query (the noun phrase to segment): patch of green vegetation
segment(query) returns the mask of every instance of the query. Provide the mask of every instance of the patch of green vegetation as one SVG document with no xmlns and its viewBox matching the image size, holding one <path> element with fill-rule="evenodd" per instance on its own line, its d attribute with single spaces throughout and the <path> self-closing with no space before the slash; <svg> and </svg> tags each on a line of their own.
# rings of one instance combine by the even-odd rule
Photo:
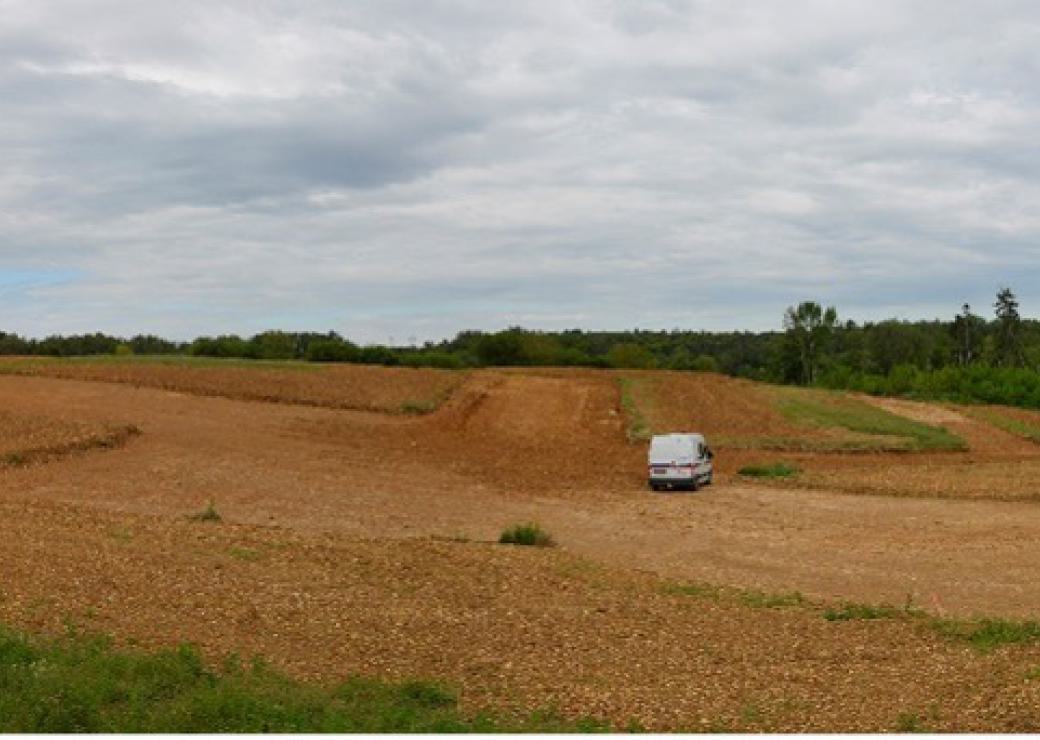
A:
<svg viewBox="0 0 1040 740">
<path fill-rule="evenodd" d="M 132 541 L 134 536 L 133 532 L 127 528 L 117 528 L 109 531 L 109 536 L 118 541 L 124 543 L 128 543 Z"/>
<path fill-rule="evenodd" d="M 399 408 L 400 413 L 411 415 L 422 415 L 430 413 L 436 410 L 440 404 L 434 400 L 407 400 L 402 402 Z"/>
<path fill-rule="evenodd" d="M 931 627 L 944 636 L 966 641 L 979 650 L 987 651 L 1003 645 L 1034 643 L 1040 642 L 1040 622 L 1032 621 L 1018 621 L 1002 619 L 961 620 L 936 618 L 931 620 Z"/>
<path fill-rule="evenodd" d="M 634 396 L 636 384 L 642 381 L 626 377 L 618 377 L 621 394 L 621 406 L 626 418 L 626 436 L 630 443 L 648 442 L 653 434 Z"/>
<path fill-rule="evenodd" d="M 776 402 L 779 409 L 787 418 L 798 424 L 822 427 L 841 428 L 854 432 L 878 437 L 877 448 L 891 450 L 965 450 L 967 446 L 964 440 L 944 428 L 917 422 L 835 392 L 796 390 L 785 389 Z"/>
<path fill-rule="evenodd" d="M 69 636 L 59 640 L 34 639 L 0 627 L 0 733 L 366 733 L 551 732 L 607 731 L 608 725 L 591 719 L 568 721 L 549 711 L 522 716 L 467 715 L 460 711 L 455 693 L 439 684 L 422 681 L 392 683 L 357 677 L 330 688 L 293 681 L 256 659 L 248 667 L 230 656 L 219 671 L 208 669 L 195 649 L 189 646 L 149 653 L 115 650 L 106 639 Z"/>
<path fill-rule="evenodd" d="M 779 592 L 773 593 L 752 589 L 742 589 L 722 587 L 706 583 L 666 584 L 664 588 L 665 593 L 718 601 L 729 600 L 755 609 L 768 609 L 804 606 L 811 606 L 811 602 L 798 592 Z"/>
<path fill-rule="evenodd" d="M 8 453 L 2 457 L 2 464 L 13 467 L 23 466 L 29 463 L 29 459 L 24 453 L 14 452 L 12 453 Z"/>
<path fill-rule="evenodd" d="M 764 465 L 753 465 L 742 467 L 738 472 L 739 475 L 750 477 L 763 478 L 786 478 L 794 476 L 801 472 L 800 468 L 781 462 Z"/>
<path fill-rule="evenodd" d="M 763 712 L 756 702 L 748 702 L 743 705 L 740 710 L 740 717 L 743 723 L 748 724 L 756 724 L 762 721 L 763 717 Z"/>
<path fill-rule="evenodd" d="M 963 409 L 967 414 L 973 417 L 1007 432 L 1026 439 L 1036 443 L 1040 443 L 1040 420 L 1035 424 L 1024 420 L 1006 415 L 998 409 L 978 407 Z"/>
<path fill-rule="evenodd" d="M 1040 679 L 1040 666 L 1034 666 L 1025 672 L 1024 677 L 1026 681 L 1032 681 Z"/>
<path fill-rule="evenodd" d="M 911 610 L 903 609 L 888 605 L 874 605 L 855 603 L 845 603 L 837 607 L 826 608 L 823 615 L 827 621 L 875 620 L 882 619 L 892 619 L 911 614 Z"/>
<path fill-rule="evenodd" d="M 665 593 L 714 600 L 722 599 L 723 591 L 722 587 L 706 583 L 688 583 L 678 584 L 673 583 L 665 585 L 663 589 Z"/>
<path fill-rule="evenodd" d="M 211 499 L 208 503 L 206 508 L 200 512 L 194 514 L 188 515 L 188 518 L 194 521 L 207 522 L 218 522 L 222 521 L 222 517 L 216 509 L 213 501 Z"/>
<path fill-rule="evenodd" d="M 796 607 L 810 605 L 809 601 L 799 592 L 786 592 L 770 593 L 753 590 L 740 591 L 740 600 L 749 607 L 771 609 Z"/>
<path fill-rule="evenodd" d="M 901 713 L 898 718 L 895 727 L 896 731 L 902 733 L 926 733 L 930 731 L 920 716 L 915 713 Z"/>
<path fill-rule="evenodd" d="M 551 536 L 538 525 L 533 523 L 515 525 L 503 531 L 499 539 L 499 543 L 525 546 L 550 547 L 555 544 Z"/>
<path fill-rule="evenodd" d="M 260 559 L 262 555 L 260 551 L 255 549 L 242 547 L 231 547 L 228 551 L 229 556 L 235 559 L 250 562 L 254 562 Z"/>
</svg>

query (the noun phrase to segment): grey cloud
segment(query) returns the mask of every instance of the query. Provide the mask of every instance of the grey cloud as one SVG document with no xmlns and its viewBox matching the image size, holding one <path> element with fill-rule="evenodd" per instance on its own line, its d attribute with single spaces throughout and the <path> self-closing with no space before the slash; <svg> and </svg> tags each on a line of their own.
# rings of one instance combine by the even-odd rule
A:
<svg viewBox="0 0 1040 740">
<path fill-rule="evenodd" d="M 1040 121 L 1036 75 L 1040 14 L 1031 3 L 849 2 L 519 2 L 187 2 L 164 6 L 124 2 L 43 3 L 7 2 L 0 62 L 0 270 L 61 269 L 77 275 L 66 283 L 0 294 L 7 328 L 34 333 L 94 329 L 192 333 L 287 328 L 334 328 L 362 339 L 439 336 L 463 328 L 493 328 L 522 320 L 548 327 L 774 328 L 785 305 L 814 295 L 867 318 L 983 302 L 999 282 L 1016 282 L 1027 314 L 1036 302 L 1040 146 L 1033 135 Z"/>
</svg>

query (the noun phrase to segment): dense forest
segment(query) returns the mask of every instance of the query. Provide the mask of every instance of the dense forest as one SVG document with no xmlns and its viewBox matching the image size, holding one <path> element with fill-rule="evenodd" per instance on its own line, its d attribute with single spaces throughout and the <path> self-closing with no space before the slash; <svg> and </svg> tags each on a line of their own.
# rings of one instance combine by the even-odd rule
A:
<svg viewBox="0 0 1040 740">
<path fill-rule="evenodd" d="M 967 304 L 947 320 L 858 322 L 840 319 L 837 310 L 808 301 L 787 309 L 779 332 L 644 331 L 532 331 L 517 327 L 493 333 L 466 330 L 449 340 L 417 347 L 358 346 L 334 332 L 324 333 L 267 331 L 247 339 L 233 335 L 202 337 L 186 343 L 173 342 L 154 336 L 114 337 L 101 334 L 48 337 L 38 341 L 0 332 L 0 355 L 76 356 L 105 354 L 126 355 L 184 355 L 205 357 L 361 363 L 452 368 L 488 366 L 540 365 L 670 369 L 681 371 L 714 371 L 765 381 L 859 390 L 871 393 L 1040 406 L 1040 321 L 1022 318 L 1013 292 L 1003 287 L 996 296 L 991 319 L 975 314 Z"/>
</svg>

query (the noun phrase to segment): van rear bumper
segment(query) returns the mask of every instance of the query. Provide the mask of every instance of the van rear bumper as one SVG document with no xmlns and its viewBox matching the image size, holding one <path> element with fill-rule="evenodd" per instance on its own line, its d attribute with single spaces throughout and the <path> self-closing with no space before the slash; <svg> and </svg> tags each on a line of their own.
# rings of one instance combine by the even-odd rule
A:
<svg viewBox="0 0 1040 740">
<path fill-rule="evenodd" d="M 696 479 L 700 479 L 702 476 L 687 476 L 683 477 L 675 476 L 651 476 L 647 479 L 650 485 L 688 485 L 692 485 Z"/>
</svg>

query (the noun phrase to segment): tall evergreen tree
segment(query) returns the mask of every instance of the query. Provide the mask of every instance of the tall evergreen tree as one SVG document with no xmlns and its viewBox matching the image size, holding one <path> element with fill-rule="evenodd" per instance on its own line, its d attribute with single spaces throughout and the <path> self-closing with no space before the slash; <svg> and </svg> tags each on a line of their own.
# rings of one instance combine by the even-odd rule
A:
<svg viewBox="0 0 1040 740">
<path fill-rule="evenodd" d="M 1002 366 L 1018 367 L 1024 365 L 1024 356 L 1022 344 L 1021 319 L 1018 309 L 1019 304 L 1016 297 L 1009 287 L 1003 287 L 998 291 L 994 305 L 997 321 L 994 351 L 995 355 L 995 364 Z"/>
</svg>

